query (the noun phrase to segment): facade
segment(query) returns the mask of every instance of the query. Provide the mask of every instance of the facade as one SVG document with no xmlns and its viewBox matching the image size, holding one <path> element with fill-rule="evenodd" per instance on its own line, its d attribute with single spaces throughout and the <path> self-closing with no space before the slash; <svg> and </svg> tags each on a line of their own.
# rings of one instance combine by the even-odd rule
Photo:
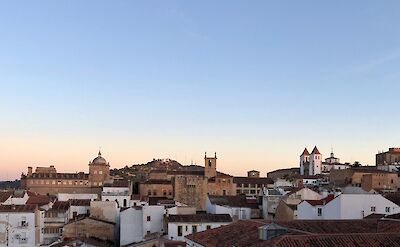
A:
<svg viewBox="0 0 400 247">
<path fill-rule="evenodd" d="M 34 173 L 32 167 L 28 167 L 28 171 L 27 175 L 21 177 L 21 182 L 25 189 L 41 194 L 50 194 L 54 195 L 58 193 L 91 193 L 100 194 L 103 183 L 110 179 L 109 172 L 109 163 L 102 157 L 100 151 L 97 157 L 91 162 L 89 162 L 89 173 L 80 172 L 78 173 L 58 173 L 54 166 L 46 167 L 37 167 Z"/>
<path fill-rule="evenodd" d="M 338 170 L 348 169 L 351 167 L 350 163 L 340 163 L 340 159 L 335 157 L 333 151 L 332 151 L 329 157 L 324 160 L 326 161 L 322 163 L 322 174 L 324 174 L 326 175 L 330 173 L 330 171 L 335 169 Z"/>
<path fill-rule="evenodd" d="M 342 186 L 351 185 L 357 187 L 364 187 L 368 191 L 369 188 L 376 189 L 374 188 L 380 189 L 387 188 L 394 189 L 398 188 L 398 177 L 397 173 L 380 170 L 372 168 L 350 168 L 352 169 L 338 170 L 331 170 L 329 177 L 330 183 L 336 186 Z"/>
<path fill-rule="evenodd" d="M 272 188 L 274 183 L 272 179 L 264 177 L 250 176 L 246 177 L 235 177 L 234 176 L 233 181 L 236 185 L 236 194 L 238 195 L 243 194 L 249 196 L 259 196 L 263 189 L 266 188 Z"/>
<path fill-rule="evenodd" d="M 279 190 L 273 189 L 265 189 L 263 190 L 262 203 L 262 211 L 263 217 L 261 218 L 268 219 L 274 219 L 276 213 L 276 209 L 283 196 L 281 192 Z"/>
<path fill-rule="evenodd" d="M 257 203 L 256 199 L 251 198 L 247 198 L 247 197 L 243 195 L 229 196 L 220 196 L 208 195 L 206 202 L 206 209 L 207 213 L 214 214 L 227 214 L 231 216 L 235 220 L 242 220 L 246 219 L 261 218 L 259 205 Z"/>
<path fill-rule="evenodd" d="M 168 239 L 172 240 L 183 241 L 185 240 L 185 236 L 195 233 L 220 227 L 221 226 L 229 224 L 233 221 L 229 214 L 187 214 L 185 215 L 170 215 L 168 218 Z"/>
<path fill-rule="evenodd" d="M 43 244 L 44 216 L 44 212 L 40 211 L 36 205 L 0 205 L 0 246 L 19 246 L 23 247 L 38 246 Z"/>
<path fill-rule="evenodd" d="M 334 198 L 333 199 L 333 194 L 324 199 L 320 200 L 306 200 L 301 202 L 297 207 L 297 219 L 305 219 L 309 220 L 314 219 L 338 220 L 349 219 L 362 219 L 371 214 L 377 214 L 388 215 L 400 213 L 400 206 L 392 202 L 379 194 L 364 193 L 366 194 L 341 194 Z"/>
<path fill-rule="evenodd" d="M 64 226 L 69 220 L 69 210 L 70 206 L 69 202 L 65 201 L 56 201 L 53 205 L 51 209 L 50 209 L 45 212 L 44 223 L 44 245 L 48 245 L 62 239 L 62 231 Z"/>
<path fill-rule="evenodd" d="M 135 207 L 126 208 L 122 209 L 120 215 L 120 242 L 122 246 L 130 244 L 138 243 L 144 241 L 152 235 L 160 235 L 167 231 L 166 230 L 163 223 L 164 217 L 164 206 L 133 206 Z"/>
<path fill-rule="evenodd" d="M 396 148 L 392 147 L 394 148 L 389 148 L 389 150 L 385 152 L 380 152 L 377 154 L 376 155 L 376 166 L 391 165 L 396 166 L 400 165 L 400 148 Z"/>
<path fill-rule="evenodd" d="M 122 181 L 115 181 L 111 184 L 108 184 L 103 187 L 102 194 L 102 201 L 113 201 L 117 202 L 118 207 L 129 207 L 130 205 L 130 191 L 128 181 L 120 182 Z"/>
<path fill-rule="evenodd" d="M 307 200 L 321 200 L 322 196 L 318 193 L 308 188 L 304 187 L 305 188 L 300 188 L 294 189 L 290 192 L 283 196 L 281 200 L 279 202 L 277 208 L 276 206 L 275 219 L 278 220 L 284 221 L 288 220 L 292 220 L 297 218 L 297 207 L 302 201 Z"/>
<path fill-rule="evenodd" d="M 303 152 L 300 156 L 300 174 L 303 175 L 314 175 L 321 174 L 322 168 L 322 156 L 317 147 L 315 146 L 311 154 L 308 151 L 306 147 Z"/>
<path fill-rule="evenodd" d="M 114 243 L 114 228 L 116 224 L 112 222 L 107 221 L 89 217 L 84 217 L 71 221 L 64 226 L 63 235 L 64 239 L 70 239 L 79 238 L 86 239 L 93 238 L 98 239 L 110 244 Z"/>
</svg>

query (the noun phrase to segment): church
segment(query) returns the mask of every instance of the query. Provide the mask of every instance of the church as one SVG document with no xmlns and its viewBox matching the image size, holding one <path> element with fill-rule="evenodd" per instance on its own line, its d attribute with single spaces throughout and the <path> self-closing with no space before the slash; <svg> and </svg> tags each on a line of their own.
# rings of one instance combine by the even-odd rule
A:
<svg viewBox="0 0 400 247">
<path fill-rule="evenodd" d="M 105 182 L 110 180 L 110 166 L 106 159 L 102 157 L 100 150 L 97 156 L 89 164 L 89 173 L 80 172 L 76 173 L 59 173 L 54 166 L 44 167 L 37 167 L 33 173 L 33 167 L 28 167 L 28 171 L 27 175 L 22 174 L 21 179 L 22 187 L 35 193 L 54 195 L 58 193 L 94 193 L 98 194 L 101 193 L 102 187 Z"/>
</svg>

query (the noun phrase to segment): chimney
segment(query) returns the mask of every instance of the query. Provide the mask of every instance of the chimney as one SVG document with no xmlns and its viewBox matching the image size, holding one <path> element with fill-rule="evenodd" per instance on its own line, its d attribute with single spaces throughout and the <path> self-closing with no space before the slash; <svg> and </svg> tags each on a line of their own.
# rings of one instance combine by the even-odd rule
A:
<svg viewBox="0 0 400 247">
<path fill-rule="evenodd" d="M 32 167 L 29 166 L 28 169 L 28 175 L 27 173 L 28 177 L 31 176 L 32 176 Z"/>
</svg>

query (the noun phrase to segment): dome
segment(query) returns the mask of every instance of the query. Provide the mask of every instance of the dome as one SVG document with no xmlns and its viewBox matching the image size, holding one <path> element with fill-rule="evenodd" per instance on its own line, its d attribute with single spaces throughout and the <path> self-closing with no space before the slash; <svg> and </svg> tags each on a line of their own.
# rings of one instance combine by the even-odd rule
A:
<svg viewBox="0 0 400 247">
<path fill-rule="evenodd" d="M 98 155 L 99 156 L 94 159 L 93 160 L 91 163 L 93 165 L 106 165 L 108 164 L 106 160 L 101 156 L 101 152 L 99 151 Z"/>
</svg>

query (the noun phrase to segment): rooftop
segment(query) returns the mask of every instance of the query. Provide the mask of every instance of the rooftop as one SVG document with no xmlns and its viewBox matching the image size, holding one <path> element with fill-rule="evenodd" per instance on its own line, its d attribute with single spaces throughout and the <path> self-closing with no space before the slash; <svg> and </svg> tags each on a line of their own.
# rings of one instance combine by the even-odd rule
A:
<svg viewBox="0 0 400 247">
<path fill-rule="evenodd" d="M 273 184 L 274 182 L 271 178 L 263 177 L 234 177 L 233 180 L 234 183 L 239 184 L 256 184 L 260 185 L 267 184 Z"/>
<path fill-rule="evenodd" d="M 258 209 L 258 205 L 256 200 L 251 198 L 247 198 L 245 195 L 227 196 L 208 195 L 211 204 L 219 205 L 219 206 L 240 207 L 253 208 Z"/>
<path fill-rule="evenodd" d="M 186 215 L 169 215 L 168 220 L 168 222 L 232 222 L 232 217 L 228 214 L 188 214 Z"/>
<path fill-rule="evenodd" d="M 14 213 L 19 212 L 30 212 L 34 213 L 37 208 L 37 205 L 33 205 L 33 204 L 31 205 L 0 205 L 0 212 L 10 212 Z"/>
<path fill-rule="evenodd" d="M 357 220 L 301 220 L 274 222 L 277 224 L 288 229 L 288 233 L 274 238 L 270 240 L 259 240 L 258 228 L 267 224 L 272 223 L 264 220 L 249 220 L 245 221 L 241 220 L 225 226 L 189 235 L 186 238 L 191 240 L 204 246 L 234 246 L 238 247 L 245 246 L 338 246 L 400 246 L 400 235 L 398 232 L 400 225 L 400 221 Z"/>
</svg>

